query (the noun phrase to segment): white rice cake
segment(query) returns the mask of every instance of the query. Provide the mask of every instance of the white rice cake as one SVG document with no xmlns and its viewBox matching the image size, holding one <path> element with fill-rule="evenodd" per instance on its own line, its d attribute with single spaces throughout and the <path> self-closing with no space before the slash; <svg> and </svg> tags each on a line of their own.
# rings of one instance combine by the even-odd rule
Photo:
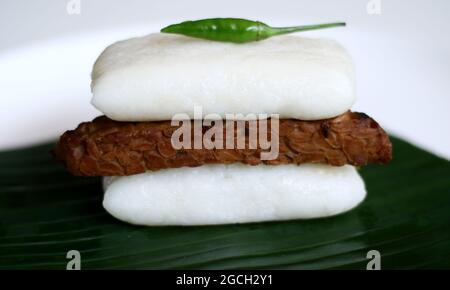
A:
<svg viewBox="0 0 450 290">
<path fill-rule="evenodd" d="M 224 117 L 226 113 L 241 113 L 245 115 L 251 113 L 277 113 L 282 118 L 292 118 L 304 120 L 314 120 L 335 117 L 350 109 L 355 100 L 354 74 L 352 61 L 343 48 L 334 41 L 322 39 L 312 39 L 291 35 L 279 36 L 262 41 L 243 44 L 225 43 L 202 40 L 178 35 L 157 33 L 146 36 L 118 42 L 105 49 L 96 62 L 92 74 L 93 105 L 110 118 L 119 121 L 137 121 L 170 120 L 176 113 L 186 113 L 193 119 L 193 106 L 201 106 L 204 114 L 216 113 Z"/>
<path fill-rule="evenodd" d="M 153 226 L 172 225 L 205 225 L 316 218 L 331 216 L 348 211 L 362 202 L 366 194 L 364 183 L 354 167 L 348 165 L 340 167 L 315 164 L 270 166 L 266 165 L 253 166 L 240 164 L 220 165 L 206 165 L 194 168 L 188 167 L 162 170 L 123 177 L 104 177 L 105 192 L 103 206 L 113 216 L 121 220 L 132 224 Z"/>
</svg>

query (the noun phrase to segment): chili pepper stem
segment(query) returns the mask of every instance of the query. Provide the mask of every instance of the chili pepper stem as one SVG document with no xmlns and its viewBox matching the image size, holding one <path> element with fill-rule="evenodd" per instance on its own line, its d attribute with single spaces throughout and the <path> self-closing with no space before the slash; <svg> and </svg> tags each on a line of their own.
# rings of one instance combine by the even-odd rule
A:
<svg viewBox="0 0 450 290">
<path fill-rule="evenodd" d="M 333 23 L 329 23 L 313 25 L 308 25 L 289 27 L 270 27 L 270 36 L 285 34 L 302 31 L 313 30 L 327 28 L 342 26 L 346 26 L 346 22 L 337 22 Z"/>
</svg>

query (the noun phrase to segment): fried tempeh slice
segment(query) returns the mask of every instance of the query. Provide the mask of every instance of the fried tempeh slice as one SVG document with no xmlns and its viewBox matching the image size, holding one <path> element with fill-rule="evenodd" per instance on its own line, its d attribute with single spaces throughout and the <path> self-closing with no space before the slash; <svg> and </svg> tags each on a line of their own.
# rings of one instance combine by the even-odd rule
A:
<svg viewBox="0 0 450 290">
<path fill-rule="evenodd" d="M 236 139 L 234 149 L 174 149 L 171 143 L 171 135 L 178 127 L 171 126 L 170 121 L 145 122 L 120 122 L 111 120 L 104 116 L 99 117 L 90 122 L 81 123 L 75 130 L 65 132 L 61 137 L 53 153 L 57 159 L 61 160 L 70 172 L 75 175 L 92 176 L 119 176 L 136 174 L 151 170 L 189 166 L 193 167 L 205 164 L 242 162 L 246 164 L 255 165 L 263 163 L 273 165 L 285 164 L 322 163 L 337 166 L 348 164 L 362 166 L 371 163 L 388 163 L 392 157 L 392 146 L 388 136 L 378 123 L 364 113 L 349 112 L 334 118 L 315 121 L 305 121 L 290 119 L 279 119 L 279 151 L 278 158 L 271 160 L 260 160 L 260 154 L 267 150 L 255 149 L 237 149 Z M 248 129 L 245 133 L 248 142 Z M 203 127 L 204 133 L 209 127 Z"/>
</svg>

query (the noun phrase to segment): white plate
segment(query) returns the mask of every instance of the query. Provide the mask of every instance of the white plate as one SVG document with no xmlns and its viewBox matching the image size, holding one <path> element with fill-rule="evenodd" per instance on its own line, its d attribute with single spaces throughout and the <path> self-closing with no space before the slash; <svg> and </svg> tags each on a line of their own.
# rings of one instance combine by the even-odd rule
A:
<svg viewBox="0 0 450 290">
<path fill-rule="evenodd" d="M 389 1 L 381 0 L 381 14 L 369 15 L 365 7 L 369 1 L 352 0 L 346 1 L 255 1 L 228 1 L 221 3 L 209 1 L 109 1 L 102 0 L 90 1 L 80 0 L 81 14 L 68 15 L 65 4 L 49 0 L 31 2 L 24 6 L 18 0 L 0 4 L 0 86 L 1 90 L 0 121 L 0 149 L 29 145 L 54 139 L 65 130 L 72 129 L 80 122 L 87 121 L 100 114 L 90 104 L 90 71 L 97 56 L 105 46 L 116 40 L 157 31 L 164 25 L 184 20 L 212 17 L 242 17 L 260 20 L 277 26 L 316 23 L 343 20 L 347 21 L 348 27 L 303 33 L 305 36 L 335 38 L 346 46 L 356 62 L 358 102 L 353 109 L 366 112 L 392 133 L 399 135 L 450 159 L 450 48 L 448 15 L 450 1 Z"/>
</svg>

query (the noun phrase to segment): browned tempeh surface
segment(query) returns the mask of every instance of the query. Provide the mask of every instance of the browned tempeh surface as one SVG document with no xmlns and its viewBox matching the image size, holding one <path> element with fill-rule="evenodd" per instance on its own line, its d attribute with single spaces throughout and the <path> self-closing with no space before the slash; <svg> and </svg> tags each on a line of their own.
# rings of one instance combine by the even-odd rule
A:
<svg viewBox="0 0 450 290">
<path fill-rule="evenodd" d="M 284 164 L 321 163 L 337 166 L 348 164 L 356 166 L 362 166 L 371 163 L 388 163 L 392 157 L 392 147 L 388 136 L 375 120 L 362 113 L 348 112 L 334 118 L 315 121 L 305 121 L 290 119 L 279 119 L 279 154 L 277 159 L 268 161 L 260 160 L 261 149 L 198 149 L 185 149 L 175 150 L 171 144 L 172 133 L 178 127 L 171 127 L 170 121 L 146 122 L 119 122 L 111 120 L 104 116 L 96 118 L 91 122 L 82 123 L 74 130 L 65 132 L 61 137 L 53 153 L 57 159 L 61 160 L 70 172 L 75 175 L 93 176 L 130 175 L 140 173 L 145 171 L 186 166 L 199 166 L 204 164 L 241 162 L 246 164 L 255 165 L 263 163 L 274 165 Z M 203 127 L 203 132 L 209 128 Z"/>
</svg>

